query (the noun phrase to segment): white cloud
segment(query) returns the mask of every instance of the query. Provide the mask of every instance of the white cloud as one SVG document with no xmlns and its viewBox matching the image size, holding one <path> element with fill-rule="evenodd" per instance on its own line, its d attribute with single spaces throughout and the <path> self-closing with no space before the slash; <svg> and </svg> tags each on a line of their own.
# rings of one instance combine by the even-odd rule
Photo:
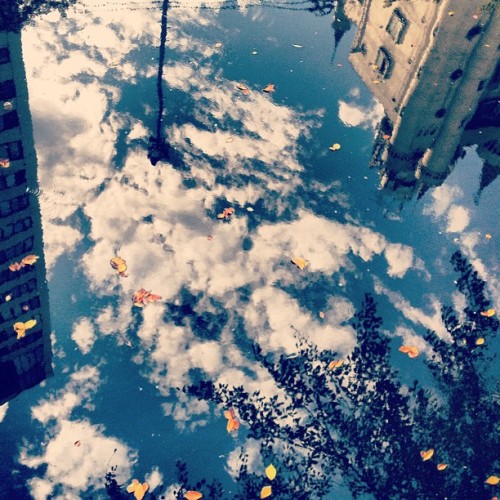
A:
<svg viewBox="0 0 500 500">
<path fill-rule="evenodd" d="M 432 215 L 435 217 L 439 217 L 443 216 L 455 200 L 463 195 L 462 190 L 458 187 L 444 184 L 431 191 L 431 202 L 424 207 L 423 212 L 426 215 Z"/>
<path fill-rule="evenodd" d="M 93 326 L 91 322 L 88 318 L 83 318 L 74 325 L 72 330 L 71 337 L 76 343 L 83 354 L 87 354 L 91 349 L 95 341 L 96 337 Z"/>
<path fill-rule="evenodd" d="M 339 118 L 345 125 L 353 127 L 360 127 L 366 129 L 370 128 L 374 129 L 382 119 L 384 115 L 384 110 L 382 105 L 377 101 L 374 98 L 370 106 L 364 106 L 339 100 Z M 355 93 L 351 94 L 355 96 Z"/>
<path fill-rule="evenodd" d="M 399 244 L 389 244 L 385 251 L 385 256 L 389 265 L 388 274 L 392 277 L 402 278 L 413 265 L 413 250 L 411 247 Z"/>
<path fill-rule="evenodd" d="M 0 423 L 2 422 L 5 417 L 6 414 L 9 406 L 9 403 L 7 402 L 0 406 Z"/>
<path fill-rule="evenodd" d="M 458 205 L 452 205 L 449 210 L 447 215 L 448 223 L 446 230 L 448 232 L 460 232 L 464 230 L 468 225 L 470 220 L 469 210 L 462 206 Z"/>
</svg>

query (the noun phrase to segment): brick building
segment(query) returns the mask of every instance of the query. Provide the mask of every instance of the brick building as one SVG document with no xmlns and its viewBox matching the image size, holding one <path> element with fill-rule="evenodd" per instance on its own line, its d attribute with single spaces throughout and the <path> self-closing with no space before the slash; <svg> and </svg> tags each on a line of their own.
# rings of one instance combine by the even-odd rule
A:
<svg viewBox="0 0 500 500">
<path fill-rule="evenodd" d="M 463 2 L 448 0 L 346 0 L 345 12 L 358 27 L 350 56 L 351 63 L 377 99 L 383 104 L 386 114 L 376 139 L 371 164 L 380 170 L 380 188 L 390 192 L 402 201 L 421 195 L 430 187 L 441 185 L 466 145 L 478 144 L 477 152 L 485 162 L 479 190 L 487 186 L 500 172 L 500 142 L 497 128 L 500 124 L 500 66 L 498 62 L 498 42 L 500 38 L 500 13 L 493 2 L 488 3 L 483 0 L 470 0 Z"/>
<path fill-rule="evenodd" d="M 44 259 L 40 208 L 37 196 L 38 190 L 36 153 L 34 146 L 25 70 L 22 56 L 21 37 L 19 33 L 0 31 L 0 405 L 9 400 L 24 390 L 39 383 L 52 373 L 51 358 L 49 303 Z M 25 266 L 22 259 L 33 255 L 38 256 L 38 260 L 27 258 Z M 17 332 L 13 327 L 17 322 Z"/>
</svg>

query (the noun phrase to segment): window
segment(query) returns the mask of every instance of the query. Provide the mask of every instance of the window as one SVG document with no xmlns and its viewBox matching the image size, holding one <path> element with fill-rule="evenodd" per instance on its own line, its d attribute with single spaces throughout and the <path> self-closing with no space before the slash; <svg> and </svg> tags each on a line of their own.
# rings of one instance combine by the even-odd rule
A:
<svg viewBox="0 0 500 500">
<path fill-rule="evenodd" d="M 2 131 L 11 129 L 19 126 L 19 119 L 16 111 L 11 111 L 2 116 L 0 116 L 0 132 Z"/>
<path fill-rule="evenodd" d="M 0 145 L 0 158 L 7 158 L 12 161 L 22 159 L 24 156 L 21 141 L 16 141 L 14 142 L 5 143 Z"/>
<path fill-rule="evenodd" d="M 0 64 L 4 64 L 10 62 L 10 55 L 9 50 L 7 47 L 4 47 L 0 48 Z"/>
<path fill-rule="evenodd" d="M 13 80 L 7 80 L 0 83 L 0 100 L 5 100 L 3 101 L 9 100 L 15 97 L 16 95 L 16 90 L 15 85 Z"/>
<path fill-rule="evenodd" d="M 389 78 L 392 68 L 392 59 L 390 55 L 387 50 L 381 47 L 378 52 L 376 61 L 376 65 L 380 74 L 385 78 Z"/>
<path fill-rule="evenodd" d="M 408 26 L 408 22 L 399 9 L 395 9 L 393 12 L 388 24 L 386 30 L 390 35 L 397 45 L 402 43 L 402 42 Z"/>
</svg>

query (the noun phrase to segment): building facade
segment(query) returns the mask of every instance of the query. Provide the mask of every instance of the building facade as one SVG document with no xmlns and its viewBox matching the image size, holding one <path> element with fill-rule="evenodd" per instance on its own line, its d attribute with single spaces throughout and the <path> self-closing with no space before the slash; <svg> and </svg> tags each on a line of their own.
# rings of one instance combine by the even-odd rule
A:
<svg viewBox="0 0 500 500">
<path fill-rule="evenodd" d="M 350 57 L 353 66 L 385 110 L 386 116 L 382 122 L 376 138 L 371 164 L 380 170 L 380 188 L 395 193 L 397 198 L 404 200 L 421 195 L 430 187 L 441 185 L 466 145 L 477 144 L 477 151 L 484 159 L 489 181 L 500 172 L 500 145 L 497 128 L 500 124 L 500 67 L 498 63 L 498 42 L 500 38 L 500 13 L 494 1 L 472 0 L 461 2 L 450 0 L 346 0 L 345 12 L 358 26 Z"/>
<path fill-rule="evenodd" d="M 38 198 L 37 164 L 28 99 L 28 93 L 21 44 L 21 34 L 12 32 L 0 31 L 0 405 L 9 400 L 24 390 L 39 383 L 52 373 L 49 304 L 43 249 L 41 214 Z"/>
</svg>

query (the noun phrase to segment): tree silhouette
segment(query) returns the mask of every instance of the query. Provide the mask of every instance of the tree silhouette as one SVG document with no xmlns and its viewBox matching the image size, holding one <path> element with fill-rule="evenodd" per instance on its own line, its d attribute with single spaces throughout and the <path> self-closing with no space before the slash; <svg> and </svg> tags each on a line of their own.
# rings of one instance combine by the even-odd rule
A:
<svg viewBox="0 0 500 500">
<path fill-rule="evenodd" d="M 402 386 L 397 372 L 391 365 L 389 340 L 381 331 L 382 319 L 377 316 L 375 300 L 367 294 L 352 323 L 357 333 L 357 347 L 335 369 L 330 363 L 338 358 L 335 352 L 319 350 L 307 340 L 307 336 L 296 331 L 298 355 L 294 357 L 265 355 L 258 345 L 254 346 L 255 358 L 273 377 L 279 392 L 271 396 L 205 381 L 184 388 L 184 392 L 201 399 L 212 401 L 223 407 L 236 409 L 241 420 L 248 428 L 248 437 L 260 440 L 263 463 L 272 463 L 281 471 L 273 482 L 273 498 L 322 499 L 338 480 L 347 486 L 355 497 L 368 493 L 378 498 L 425 498 L 484 499 L 493 497 L 493 488 L 483 482 L 499 465 L 494 452 L 498 449 L 497 425 L 498 399 L 487 375 L 488 360 L 483 353 L 485 346 L 475 345 L 479 337 L 491 342 L 498 329 L 498 319 L 479 314 L 490 306 L 485 294 L 485 284 L 464 257 L 457 251 L 450 260 L 460 276 L 456 283 L 468 302 L 461 323 L 450 307 L 442 307 L 442 318 L 450 339 L 442 340 L 431 330 L 424 335 L 433 352 L 426 364 L 434 382 L 430 387 L 423 387 L 416 380 L 411 387 Z M 240 493 L 235 498 L 255 498 L 263 484 L 263 478 L 248 471 L 247 458 L 242 451 L 239 475 Z M 432 460 L 423 461 L 419 452 L 435 449 Z M 449 464 L 445 470 L 436 469 L 439 462 Z"/>
</svg>

